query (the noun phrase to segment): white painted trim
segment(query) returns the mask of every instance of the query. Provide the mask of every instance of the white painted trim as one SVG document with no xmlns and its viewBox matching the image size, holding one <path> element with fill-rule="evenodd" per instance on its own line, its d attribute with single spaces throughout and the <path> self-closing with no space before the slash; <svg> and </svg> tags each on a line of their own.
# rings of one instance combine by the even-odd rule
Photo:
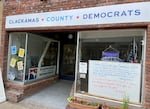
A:
<svg viewBox="0 0 150 109">
<path fill-rule="evenodd" d="M 79 61 L 79 54 L 78 56 L 79 52 L 79 42 L 80 32 L 77 32 L 77 40 L 76 53 L 76 57 L 75 70 L 75 79 L 74 88 L 74 92 L 78 91 L 77 90 L 77 86 L 76 88 L 77 84 L 78 75 L 78 71 L 79 63 L 78 65 Z"/>
<path fill-rule="evenodd" d="M 25 84 L 25 77 L 26 67 L 26 63 L 27 59 L 26 61 L 27 57 L 27 54 L 28 50 L 27 52 L 28 48 L 28 33 L 25 33 L 26 37 L 25 35 L 26 39 L 25 44 L 25 51 L 24 64 L 23 77 L 23 84 Z"/>
<path fill-rule="evenodd" d="M 143 42 L 140 42 L 143 44 L 142 49 L 143 50 L 142 55 L 143 60 L 142 61 L 142 69 L 143 67 L 142 71 L 142 75 L 141 73 L 142 77 L 141 80 L 142 78 L 141 82 L 142 82 L 141 86 L 142 84 L 141 89 L 142 87 L 141 94 L 141 103 L 145 102 L 144 101 L 145 93 L 144 94 L 145 90 L 145 87 L 144 89 L 145 85 L 144 82 L 145 84 L 144 80 L 145 82 L 145 70 L 146 64 L 145 66 L 146 62 L 145 64 L 146 60 L 146 43 L 147 39 L 146 41 L 147 37 L 147 32 L 145 29 L 145 33 L 143 37 Z"/>
</svg>

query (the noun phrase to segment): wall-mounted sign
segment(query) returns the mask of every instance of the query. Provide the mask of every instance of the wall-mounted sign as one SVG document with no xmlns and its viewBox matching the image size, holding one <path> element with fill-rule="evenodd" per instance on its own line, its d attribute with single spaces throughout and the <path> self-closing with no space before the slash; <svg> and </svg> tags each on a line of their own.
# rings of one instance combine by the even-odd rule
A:
<svg viewBox="0 0 150 109">
<path fill-rule="evenodd" d="M 103 24 L 122 23 L 142 22 L 149 22 L 150 20 L 150 13 L 147 11 L 150 10 L 150 2 L 140 2 L 138 3 L 132 3 L 115 5 L 105 6 L 96 7 L 88 8 L 77 9 L 60 11 L 50 12 L 39 13 L 31 14 L 24 14 L 20 15 L 8 16 L 6 18 L 6 23 L 5 28 L 9 29 L 10 28 L 21 28 L 42 27 L 61 26 L 67 26 L 86 25 Z"/>
</svg>

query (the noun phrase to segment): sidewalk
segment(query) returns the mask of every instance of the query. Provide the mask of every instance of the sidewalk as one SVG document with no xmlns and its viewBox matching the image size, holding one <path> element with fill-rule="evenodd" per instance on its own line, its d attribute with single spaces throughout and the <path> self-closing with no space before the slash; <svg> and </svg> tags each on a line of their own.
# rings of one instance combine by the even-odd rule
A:
<svg viewBox="0 0 150 109">
<path fill-rule="evenodd" d="M 0 103 L 0 109 L 30 109 L 26 107 L 25 107 L 18 103 L 14 103 L 7 101 L 6 102 Z"/>
<path fill-rule="evenodd" d="M 36 93 L 31 96 L 29 96 L 25 98 L 21 101 L 17 103 L 10 102 L 8 101 L 1 103 L 0 104 L 0 109 L 66 109 L 66 108 L 67 104 L 68 106 L 67 97 L 70 96 L 70 93 L 74 93 L 73 92 L 73 88 L 72 90 L 73 82 L 71 81 L 61 80 L 57 82 L 58 83 L 53 84 L 37 93 Z M 67 107 L 67 109 L 69 109 L 69 107 Z M 71 89 L 71 92 L 70 91 Z"/>
</svg>

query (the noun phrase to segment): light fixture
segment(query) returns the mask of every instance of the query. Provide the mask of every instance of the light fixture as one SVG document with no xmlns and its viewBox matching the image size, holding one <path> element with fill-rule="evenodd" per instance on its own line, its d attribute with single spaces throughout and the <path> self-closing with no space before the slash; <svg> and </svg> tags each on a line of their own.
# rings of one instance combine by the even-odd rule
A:
<svg viewBox="0 0 150 109">
<path fill-rule="evenodd" d="M 70 33 L 68 36 L 69 39 L 72 39 L 73 37 L 72 33 L 71 35 Z"/>
</svg>

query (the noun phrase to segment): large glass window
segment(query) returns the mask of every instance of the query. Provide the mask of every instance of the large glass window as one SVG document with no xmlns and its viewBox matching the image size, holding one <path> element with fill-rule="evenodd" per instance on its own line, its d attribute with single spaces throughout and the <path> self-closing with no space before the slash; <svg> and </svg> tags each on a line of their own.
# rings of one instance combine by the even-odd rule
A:
<svg viewBox="0 0 150 109">
<path fill-rule="evenodd" d="M 136 102 L 140 102 L 141 100 L 141 85 L 142 77 L 141 73 L 142 69 L 143 55 L 144 45 L 143 47 L 144 38 L 144 34 L 145 36 L 144 30 L 110 30 L 106 31 L 88 31 L 80 32 L 79 35 L 79 43 L 78 56 L 77 75 L 76 92 L 81 93 L 93 95 L 100 97 L 111 98 L 118 100 L 122 100 L 122 97 L 126 94 L 130 97 L 131 101 Z M 137 96 L 139 97 L 135 97 L 135 93 Z"/>
<path fill-rule="evenodd" d="M 25 83 L 36 81 L 43 78 L 47 78 L 58 74 L 58 70 L 59 52 L 59 42 L 54 40 L 43 37 L 35 34 L 27 33 L 11 33 L 10 36 L 9 46 L 8 61 L 8 65 L 7 74 L 8 80 L 19 82 L 24 84 Z"/>
<path fill-rule="evenodd" d="M 7 74 L 8 80 L 12 80 L 22 82 L 24 81 L 24 68 L 25 56 L 26 46 L 25 48 L 26 42 L 26 34 L 11 34 L 9 44 L 10 44 L 9 47 L 9 52 L 8 67 L 8 71 L 7 71 L 8 73 Z"/>
</svg>

